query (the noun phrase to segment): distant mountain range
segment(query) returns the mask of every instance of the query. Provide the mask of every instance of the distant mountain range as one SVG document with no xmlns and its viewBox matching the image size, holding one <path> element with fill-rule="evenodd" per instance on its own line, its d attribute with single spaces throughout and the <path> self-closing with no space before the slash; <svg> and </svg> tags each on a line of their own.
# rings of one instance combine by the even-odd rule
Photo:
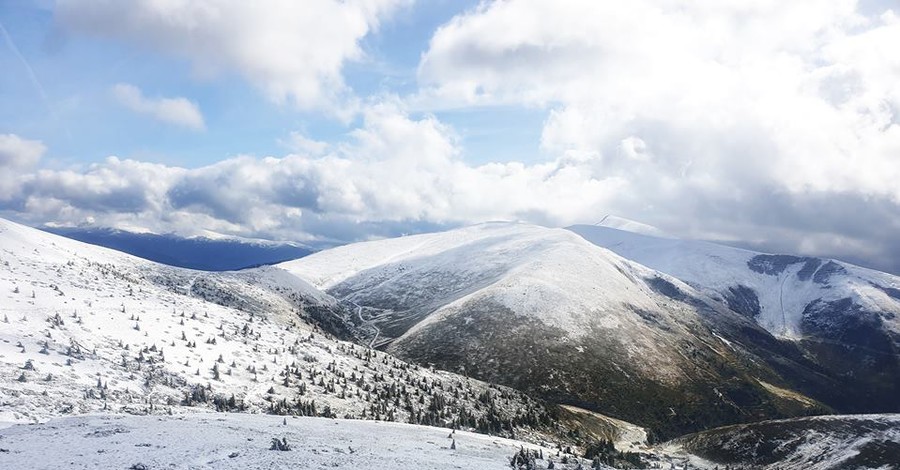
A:
<svg viewBox="0 0 900 470">
<path fill-rule="evenodd" d="M 211 271 L 237 270 L 256 266 L 272 264 L 302 257 L 322 248 L 286 242 L 251 240 L 236 238 L 208 238 L 204 237 L 186 238 L 171 234 L 138 233 L 107 228 L 61 227 L 52 227 L 44 226 L 42 230 L 76 240 L 121 251 L 142 258 L 172 266 Z"/>
</svg>

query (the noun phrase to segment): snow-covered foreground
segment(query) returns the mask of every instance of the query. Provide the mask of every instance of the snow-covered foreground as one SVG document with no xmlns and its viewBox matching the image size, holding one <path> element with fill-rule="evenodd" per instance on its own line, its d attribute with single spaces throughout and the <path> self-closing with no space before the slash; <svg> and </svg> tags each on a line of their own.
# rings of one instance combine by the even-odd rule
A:
<svg viewBox="0 0 900 470">
<path fill-rule="evenodd" d="M 509 469 L 511 457 L 522 447 L 541 451 L 546 459 L 554 459 L 556 468 L 572 468 L 575 464 L 561 465 L 555 450 L 517 441 L 473 433 L 457 431 L 450 437 L 449 429 L 386 422 L 222 413 L 212 414 L 195 413 L 183 416 L 148 416 L 92 415 L 61 419 L 38 425 L 22 425 L 0 430 L 0 469 L 45 469 L 214 468 L 218 469 L 283 468 L 306 469 L 321 468 L 380 469 Z M 273 438 L 285 439 L 290 451 L 270 450 Z M 540 468 L 546 468 L 548 460 L 539 461 Z"/>
</svg>

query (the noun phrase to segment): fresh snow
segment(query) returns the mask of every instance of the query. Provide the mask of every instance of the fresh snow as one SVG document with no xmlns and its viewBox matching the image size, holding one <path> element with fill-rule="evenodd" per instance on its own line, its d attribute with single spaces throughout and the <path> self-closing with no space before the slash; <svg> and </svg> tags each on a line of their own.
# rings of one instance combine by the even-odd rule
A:
<svg viewBox="0 0 900 470">
<path fill-rule="evenodd" d="M 673 383 L 684 379 L 684 373 L 678 364 L 684 359 L 676 356 L 665 338 L 692 336 L 691 327 L 700 323 L 696 310 L 688 304 L 676 301 L 654 290 L 649 281 L 661 277 L 689 296 L 699 296 L 694 289 L 676 279 L 648 268 L 589 242 L 569 230 L 513 222 L 493 222 L 442 232 L 353 244 L 324 251 L 299 259 L 276 265 L 343 301 L 356 305 L 362 319 L 378 327 L 381 344 L 394 340 L 398 345 L 450 317 L 464 315 L 474 302 L 504 307 L 516 315 L 532 318 L 575 339 L 600 329 L 607 330 L 621 352 L 629 357 L 634 367 L 661 381 Z M 650 312 L 669 327 L 664 331 L 649 323 L 638 312 Z M 405 322 L 404 327 L 389 331 L 390 326 Z"/>
<path fill-rule="evenodd" d="M 598 320 L 612 329 L 623 327 L 623 319 L 616 314 L 624 307 L 659 310 L 659 297 L 637 279 L 656 276 L 654 272 L 604 249 L 599 249 L 568 231 L 518 223 L 486 223 L 450 231 L 353 244 L 324 251 L 277 266 L 334 295 L 347 291 L 346 300 L 358 301 L 372 294 L 409 303 L 419 302 L 424 309 L 430 305 L 436 312 L 427 322 L 439 320 L 443 309 L 451 309 L 473 299 L 489 297 L 515 312 L 537 318 L 547 324 L 571 332 L 583 332 L 586 322 Z M 421 291 L 422 300 L 410 299 L 414 291 Z"/>
<path fill-rule="evenodd" d="M 447 429 L 385 422 L 222 413 L 218 414 L 194 414 L 180 416 L 123 416 L 93 415 L 55 420 L 44 424 L 12 427 L 0 431 L 0 469 L 83 469 L 116 468 L 176 469 L 321 468 L 414 470 L 425 469 L 509 469 L 510 458 L 521 448 L 542 452 L 545 458 L 555 460 L 556 468 L 573 468 L 577 464 L 561 465 L 555 449 L 497 437 Z M 273 438 L 286 440 L 290 451 L 269 450 Z M 539 463 L 543 469 L 548 465 L 545 459 Z"/>
<path fill-rule="evenodd" d="M 802 335 L 800 324 L 804 309 L 814 300 L 833 301 L 849 297 L 868 310 L 894 312 L 893 318 L 885 317 L 885 322 L 894 332 L 900 332 L 900 302 L 875 286 L 900 288 L 900 278 L 837 261 L 833 261 L 846 270 L 846 274 L 833 274 L 826 284 L 799 279 L 798 272 L 805 265 L 801 262 L 789 265 L 779 274 L 767 274 L 754 271 L 748 267 L 748 262 L 761 253 L 700 241 L 656 236 L 597 225 L 575 225 L 568 229 L 596 245 L 613 251 L 623 257 L 682 280 L 707 295 L 721 299 L 730 288 L 744 286 L 754 290 L 759 298 L 761 312 L 756 321 L 774 335 L 795 339 Z M 834 260 L 821 260 L 823 265 Z"/>
<path fill-rule="evenodd" d="M 476 403 L 483 392 L 495 396 L 498 412 L 510 418 L 534 402 L 519 393 L 447 372 L 411 365 L 353 343 L 337 341 L 303 319 L 306 309 L 338 308 L 336 300 L 282 269 L 267 267 L 236 272 L 212 273 L 164 266 L 108 249 L 89 245 L 0 219 L 0 423 L 42 422 L 54 417 L 91 412 L 168 413 L 194 409 L 183 407 L 186 395 L 199 388 L 208 389 L 210 397 L 233 398 L 251 412 L 265 412 L 282 398 L 289 404 L 315 401 L 318 414 L 387 419 L 388 415 L 401 422 L 410 419 L 406 407 L 377 397 L 389 388 L 408 390 L 420 409 L 428 407 L 433 393 L 450 394 L 460 389 L 460 400 L 448 400 L 447 416 L 464 406 L 477 417 L 488 411 Z"/>
</svg>

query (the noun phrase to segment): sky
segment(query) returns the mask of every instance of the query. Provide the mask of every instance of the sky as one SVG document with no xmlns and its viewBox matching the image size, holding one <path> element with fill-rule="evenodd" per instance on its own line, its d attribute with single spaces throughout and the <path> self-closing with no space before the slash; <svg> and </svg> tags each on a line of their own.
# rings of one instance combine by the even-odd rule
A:
<svg viewBox="0 0 900 470">
<path fill-rule="evenodd" d="M 0 3 L 0 216 L 31 224 L 84 225 L 190 236 L 210 232 L 241 237 L 338 243 L 446 229 L 491 220 L 515 220 L 557 227 L 599 221 L 606 213 L 634 219 L 679 236 L 722 241 L 763 250 L 834 257 L 900 274 L 900 23 L 898 0 L 635 0 L 631 2 L 514 0 L 488 2 L 449 0 L 270 0 L 251 2 L 232 0 L 7 0 Z"/>
</svg>

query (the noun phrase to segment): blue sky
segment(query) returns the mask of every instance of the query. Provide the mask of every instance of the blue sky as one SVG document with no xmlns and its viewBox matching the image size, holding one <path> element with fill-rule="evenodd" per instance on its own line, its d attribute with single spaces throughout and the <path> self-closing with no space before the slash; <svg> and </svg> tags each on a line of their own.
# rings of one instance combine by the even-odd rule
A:
<svg viewBox="0 0 900 470">
<path fill-rule="evenodd" d="M 51 8 L 19 0 L 0 4 L 0 17 L 21 59 L 7 42 L 0 53 L 0 65 L 6 72 L 0 79 L 3 104 L 0 125 L 6 131 L 39 139 L 50 149 L 45 157 L 59 165 L 90 163 L 111 155 L 195 168 L 236 154 L 281 155 L 287 151 L 283 142 L 295 130 L 319 141 L 338 140 L 360 123 L 358 117 L 347 122 L 264 100 L 253 86 L 230 72 L 209 81 L 194 78 L 186 61 L 111 41 L 60 32 Z M 359 41 L 367 56 L 363 62 L 347 64 L 344 75 L 348 85 L 361 97 L 416 92 L 416 68 L 434 30 L 461 11 L 477 6 L 477 2 L 440 0 L 429 3 L 427 8 L 403 8 L 374 34 Z M 518 106 L 499 106 L 475 109 L 435 110 L 431 112 L 456 129 L 465 148 L 464 157 L 474 162 L 539 158 L 539 137 L 546 110 Z M 116 83 L 134 84 L 151 96 L 186 96 L 202 109 L 207 127 L 203 133 L 174 128 L 166 123 L 152 122 L 120 106 L 109 90 Z"/>
<path fill-rule="evenodd" d="M 0 3 L 0 168 L 0 215 L 32 224 L 93 225 L 189 235 L 211 233 L 272 239 L 350 241 L 505 219 L 555 226 L 595 222 L 610 213 L 639 220 L 680 236 L 719 240 L 772 250 L 840 257 L 900 272 L 900 254 L 895 235 L 900 228 L 900 54 L 900 16 L 896 2 L 885 0 L 800 0 L 786 4 L 765 0 L 675 3 L 665 0 L 621 2 L 512 0 L 502 1 L 327 0 L 205 1 L 13 0 Z"/>
</svg>

